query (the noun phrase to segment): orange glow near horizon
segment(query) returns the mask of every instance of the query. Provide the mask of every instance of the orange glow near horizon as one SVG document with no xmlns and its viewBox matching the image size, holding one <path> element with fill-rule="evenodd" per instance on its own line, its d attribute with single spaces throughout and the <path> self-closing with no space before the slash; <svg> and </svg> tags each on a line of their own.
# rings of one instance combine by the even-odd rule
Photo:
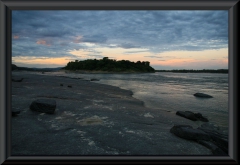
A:
<svg viewBox="0 0 240 165">
<path fill-rule="evenodd" d="M 21 56 L 19 57 L 12 57 L 12 58 L 13 63 L 20 64 L 31 64 L 31 65 L 35 64 L 40 65 L 38 64 L 47 65 L 62 66 L 66 66 L 69 61 L 72 61 L 68 59 L 70 58 L 68 57 L 51 58 L 45 57 L 41 58 L 37 57 L 27 57 Z"/>
<path fill-rule="evenodd" d="M 150 61 L 151 66 L 152 65 L 157 65 L 173 67 L 192 67 L 193 69 L 196 67 L 200 68 L 203 67 L 208 67 L 215 66 L 219 65 L 219 67 L 224 67 L 224 68 L 228 66 L 228 49 L 226 48 L 224 49 L 214 50 L 194 51 L 180 51 L 166 52 L 159 54 L 160 57 L 160 54 L 162 58 L 158 59 L 152 59 L 148 58 L 147 60 Z"/>
<path fill-rule="evenodd" d="M 111 48 L 103 47 L 94 49 L 98 52 L 102 53 L 95 56 L 100 55 L 98 59 L 102 57 L 109 57 L 110 59 L 121 60 L 127 60 L 136 62 L 139 61 L 149 61 L 151 66 L 155 66 L 168 67 L 176 68 L 177 67 L 182 68 L 184 67 L 193 69 L 200 68 L 209 68 L 213 66 L 221 68 L 225 68 L 228 67 L 228 48 L 216 50 L 194 51 L 179 51 L 165 52 L 157 54 L 153 54 L 146 49 L 139 49 L 135 48 L 133 49 L 115 48 Z M 23 56 L 17 57 L 13 57 L 13 63 L 31 64 L 45 65 L 66 66 L 69 61 L 80 60 L 93 59 L 95 58 L 92 51 L 88 50 L 75 50 L 68 52 L 75 56 L 75 58 L 65 56 L 65 57 L 50 58 L 46 57 L 29 57 Z M 48 44 L 42 41 L 41 45 L 42 44 Z"/>
</svg>

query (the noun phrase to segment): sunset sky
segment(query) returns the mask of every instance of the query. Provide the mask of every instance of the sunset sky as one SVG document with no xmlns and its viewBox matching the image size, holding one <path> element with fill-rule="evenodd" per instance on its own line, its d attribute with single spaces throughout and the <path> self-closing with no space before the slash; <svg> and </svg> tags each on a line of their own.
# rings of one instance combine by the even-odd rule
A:
<svg viewBox="0 0 240 165">
<path fill-rule="evenodd" d="M 129 11 L 86 11 L 82 10 L 58 11 L 34 11 L 12 10 L 12 63 L 18 66 L 42 68 L 50 68 L 66 66 L 69 61 L 92 59 L 101 59 L 105 57 L 118 60 L 143 61 L 149 61 L 151 66 L 156 69 L 228 69 L 228 10 L 210 11 L 205 10 L 179 11 L 175 10 L 169 11 L 165 10 Z"/>
</svg>

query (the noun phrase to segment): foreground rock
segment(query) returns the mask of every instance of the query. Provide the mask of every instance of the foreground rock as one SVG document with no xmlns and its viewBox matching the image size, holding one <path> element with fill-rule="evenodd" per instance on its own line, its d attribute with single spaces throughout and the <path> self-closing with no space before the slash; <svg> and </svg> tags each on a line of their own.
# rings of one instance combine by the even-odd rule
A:
<svg viewBox="0 0 240 165">
<path fill-rule="evenodd" d="M 188 140 L 192 140 L 210 149 L 214 155 L 227 155 L 228 151 L 228 143 L 227 136 L 216 131 L 212 129 L 209 128 L 211 127 L 206 127 L 206 125 L 202 125 L 202 126 L 195 129 L 192 127 L 188 125 L 174 125 L 170 130 L 170 132 L 181 138 Z"/>
<path fill-rule="evenodd" d="M 195 93 L 194 96 L 204 98 L 213 98 L 213 96 L 202 93 Z"/>
<path fill-rule="evenodd" d="M 12 110 L 12 116 L 16 116 L 21 113 L 20 112 L 19 110 L 18 110 Z"/>
<path fill-rule="evenodd" d="M 190 111 L 177 111 L 176 114 L 177 115 L 184 117 L 191 120 L 195 121 L 199 120 L 204 122 L 208 122 L 208 119 L 204 117 L 203 117 L 201 113 L 194 113 Z"/>
<path fill-rule="evenodd" d="M 219 147 L 210 141 L 199 140 L 198 143 L 201 144 L 206 147 L 210 149 L 214 155 L 227 155 L 228 152 L 225 152 Z"/>
<path fill-rule="evenodd" d="M 173 126 L 170 130 L 170 132 L 174 134 L 179 137 L 189 140 L 205 140 L 209 141 L 210 140 L 210 136 L 208 134 L 201 130 L 195 129 L 192 127 L 188 125 L 175 125 L 177 126 Z"/>
<path fill-rule="evenodd" d="M 207 124 L 203 124 L 203 125 L 200 126 L 202 127 L 198 127 L 198 129 L 203 131 L 210 135 L 211 138 L 213 143 L 223 150 L 224 152 L 228 153 L 228 136 L 220 132 L 211 126 L 212 125 Z"/>
<path fill-rule="evenodd" d="M 30 108 L 31 110 L 40 112 L 45 113 L 53 114 L 55 112 L 56 106 L 56 101 L 51 99 L 40 99 L 33 101 L 30 106 Z"/>
<path fill-rule="evenodd" d="M 13 79 L 12 77 L 12 81 L 15 82 L 22 82 L 23 78 L 19 79 Z"/>
</svg>

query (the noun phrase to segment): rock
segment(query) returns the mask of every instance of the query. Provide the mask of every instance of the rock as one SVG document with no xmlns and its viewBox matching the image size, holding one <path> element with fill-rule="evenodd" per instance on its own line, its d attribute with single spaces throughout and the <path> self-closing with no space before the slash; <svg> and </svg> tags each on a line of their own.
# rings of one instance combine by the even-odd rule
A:
<svg viewBox="0 0 240 165">
<path fill-rule="evenodd" d="M 18 110 L 14 110 L 16 111 L 12 110 L 12 116 L 15 116 L 19 114 L 21 112 Z"/>
<path fill-rule="evenodd" d="M 82 79 L 84 78 L 72 77 L 69 79 Z"/>
<path fill-rule="evenodd" d="M 212 123 L 205 123 L 201 125 L 200 128 L 210 130 L 219 131 L 220 130 L 219 126 L 215 125 Z"/>
<path fill-rule="evenodd" d="M 63 84 L 60 84 L 60 86 L 63 86 Z"/>
<path fill-rule="evenodd" d="M 209 128 L 211 127 L 206 127 L 206 125 L 203 125 L 203 126 L 196 128 L 198 129 L 202 131 L 203 131 L 209 135 L 210 135 L 212 142 L 225 152 L 228 153 L 228 135 L 226 135 L 214 129 Z"/>
<path fill-rule="evenodd" d="M 200 120 L 201 121 L 208 122 L 208 119 L 202 116 L 202 114 L 198 113 L 194 113 L 190 111 L 177 111 L 176 114 L 177 115 L 181 116 L 194 121 Z"/>
<path fill-rule="evenodd" d="M 196 128 L 198 129 L 193 129 L 191 126 L 187 125 L 179 125 L 173 126 L 170 130 L 170 132 L 181 138 L 189 140 L 193 140 L 203 145 L 211 150 L 214 155 L 228 155 L 228 144 L 227 135 L 222 134 L 219 132 L 210 128 L 212 127 L 211 124 L 208 128 L 205 123 L 203 126 Z"/>
<path fill-rule="evenodd" d="M 174 134 L 179 137 L 189 140 L 204 140 L 208 141 L 211 140 L 210 136 L 208 134 L 201 130 L 197 129 L 193 129 L 191 126 L 187 125 L 175 125 L 177 126 L 173 126 L 170 130 L 170 132 Z"/>
<path fill-rule="evenodd" d="M 72 86 L 70 85 L 67 86 L 70 88 L 72 88 Z"/>
<path fill-rule="evenodd" d="M 220 148 L 214 144 L 210 141 L 199 140 L 198 143 L 201 144 L 206 147 L 210 149 L 214 155 L 227 155 L 227 153 L 225 152 Z"/>
<path fill-rule="evenodd" d="M 214 97 L 203 93 L 196 93 L 193 95 L 197 97 L 207 98 L 211 98 Z"/>
<path fill-rule="evenodd" d="M 30 106 L 30 108 L 31 110 L 40 112 L 45 113 L 53 114 L 56 108 L 56 101 L 51 99 L 39 99 L 34 101 L 33 101 Z"/>
<path fill-rule="evenodd" d="M 201 113 L 194 113 L 195 117 L 199 120 L 204 122 L 208 122 L 209 120 L 207 118 L 203 117 Z"/>
<path fill-rule="evenodd" d="M 12 77 L 12 81 L 15 82 L 22 82 L 23 78 L 19 79 L 13 79 Z"/>
<path fill-rule="evenodd" d="M 91 79 L 89 80 L 91 81 L 101 81 L 98 79 L 93 79 L 95 78 Z"/>
<path fill-rule="evenodd" d="M 177 111 L 176 114 L 177 115 L 181 116 L 194 121 L 197 121 L 197 119 L 194 114 L 193 112 L 188 111 L 182 112 L 184 111 Z"/>
</svg>

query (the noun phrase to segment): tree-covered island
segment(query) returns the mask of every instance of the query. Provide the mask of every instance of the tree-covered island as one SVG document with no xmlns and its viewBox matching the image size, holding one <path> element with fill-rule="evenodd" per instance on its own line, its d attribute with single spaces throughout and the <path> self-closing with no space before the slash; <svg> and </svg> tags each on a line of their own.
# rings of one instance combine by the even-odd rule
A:
<svg viewBox="0 0 240 165">
<path fill-rule="evenodd" d="M 146 61 L 140 62 L 142 61 L 132 62 L 128 60 L 122 60 L 116 61 L 118 60 L 109 59 L 108 57 L 104 57 L 104 58 L 99 60 L 95 59 L 89 59 L 82 61 L 75 60 L 75 61 L 68 62 L 67 66 L 62 69 L 69 70 L 81 70 L 98 71 L 117 72 L 155 72 L 155 69 L 150 66 L 150 62 Z"/>
</svg>

